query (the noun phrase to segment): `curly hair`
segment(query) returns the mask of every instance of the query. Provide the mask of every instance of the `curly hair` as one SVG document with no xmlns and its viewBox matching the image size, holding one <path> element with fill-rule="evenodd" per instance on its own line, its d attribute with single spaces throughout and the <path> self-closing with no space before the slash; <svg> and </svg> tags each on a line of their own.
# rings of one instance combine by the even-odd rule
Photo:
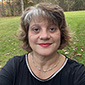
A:
<svg viewBox="0 0 85 85">
<path fill-rule="evenodd" d="M 28 34 L 29 28 L 30 23 L 33 18 L 37 16 L 41 16 L 51 20 L 54 22 L 57 21 L 59 29 L 60 29 L 61 35 L 61 41 L 60 45 L 58 49 L 62 49 L 68 45 L 69 45 L 71 41 L 71 37 L 69 33 L 69 28 L 66 23 L 64 12 L 62 8 L 57 5 L 55 5 L 51 3 L 40 3 L 34 6 L 29 7 L 26 9 L 21 17 L 21 22 L 20 26 L 21 25 L 19 33 L 18 31 L 18 35 L 17 35 L 19 40 L 23 42 L 21 45 L 22 48 L 28 52 L 31 52 L 32 50 L 29 44 Z"/>
</svg>

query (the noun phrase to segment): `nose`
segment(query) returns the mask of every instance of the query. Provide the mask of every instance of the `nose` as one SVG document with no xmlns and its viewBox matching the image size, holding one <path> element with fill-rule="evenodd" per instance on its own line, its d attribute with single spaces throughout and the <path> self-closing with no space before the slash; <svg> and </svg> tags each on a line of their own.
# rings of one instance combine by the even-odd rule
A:
<svg viewBox="0 0 85 85">
<path fill-rule="evenodd" d="M 49 40 L 50 38 L 50 34 L 45 30 L 41 32 L 40 37 L 41 40 Z"/>
</svg>

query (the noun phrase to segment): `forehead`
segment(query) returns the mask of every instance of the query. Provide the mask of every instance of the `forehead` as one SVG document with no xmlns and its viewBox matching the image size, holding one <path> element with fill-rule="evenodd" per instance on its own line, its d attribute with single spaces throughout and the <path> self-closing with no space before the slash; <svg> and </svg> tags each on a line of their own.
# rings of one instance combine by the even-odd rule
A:
<svg viewBox="0 0 85 85">
<path fill-rule="evenodd" d="M 33 18 L 32 19 L 29 25 L 33 24 L 37 24 L 42 23 L 50 25 L 52 24 L 53 26 L 53 24 L 58 25 L 57 21 L 56 21 L 51 18 L 49 18 L 44 16 L 38 15 L 40 16 L 37 16 Z"/>
</svg>

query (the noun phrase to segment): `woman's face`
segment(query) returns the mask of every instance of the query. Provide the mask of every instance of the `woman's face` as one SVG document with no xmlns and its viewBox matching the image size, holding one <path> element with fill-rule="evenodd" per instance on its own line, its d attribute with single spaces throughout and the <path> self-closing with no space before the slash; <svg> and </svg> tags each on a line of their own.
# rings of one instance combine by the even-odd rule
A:
<svg viewBox="0 0 85 85">
<path fill-rule="evenodd" d="M 33 19 L 30 23 L 28 34 L 29 43 L 31 48 L 32 48 L 33 52 L 34 52 L 40 55 L 44 56 L 48 56 L 54 54 L 56 52 L 60 45 L 61 36 L 60 31 L 58 27 L 57 23 L 57 21 L 55 25 L 51 20 L 49 20 L 42 18 L 38 17 L 38 18 Z"/>
</svg>

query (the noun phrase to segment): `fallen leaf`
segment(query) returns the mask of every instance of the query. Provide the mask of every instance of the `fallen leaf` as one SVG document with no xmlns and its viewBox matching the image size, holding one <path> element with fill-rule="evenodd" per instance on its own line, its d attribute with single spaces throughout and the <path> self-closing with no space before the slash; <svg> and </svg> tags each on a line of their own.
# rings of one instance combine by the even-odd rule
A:
<svg viewBox="0 0 85 85">
<path fill-rule="evenodd" d="M 65 52 L 67 50 L 63 49 L 61 50 Z"/>
<path fill-rule="evenodd" d="M 15 51 L 17 49 L 12 49 Z"/>
<path fill-rule="evenodd" d="M 75 45 L 75 49 L 78 49 L 77 45 L 76 47 Z"/>
<path fill-rule="evenodd" d="M 7 40 L 10 42 L 12 40 Z"/>
<path fill-rule="evenodd" d="M 74 51 L 74 55 L 75 54 L 78 52 Z"/>
<path fill-rule="evenodd" d="M 65 52 L 65 54 L 69 54 L 69 52 Z"/>
<path fill-rule="evenodd" d="M 79 53 L 76 55 L 81 56 L 81 54 Z"/>
<path fill-rule="evenodd" d="M 6 53 L 6 55 L 9 55 L 11 53 Z"/>
<path fill-rule="evenodd" d="M 79 41 L 78 38 L 77 41 Z"/>
<path fill-rule="evenodd" d="M 10 43 L 13 45 L 15 43 Z"/>
<path fill-rule="evenodd" d="M 75 51 L 75 48 L 72 49 Z"/>
<path fill-rule="evenodd" d="M 83 46 L 79 46 L 82 48 L 83 48 Z"/>
<path fill-rule="evenodd" d="M 83 49 L 80 50 L 83 51 Z"/>
<path fill-rule="evenodd" d="M 78 55 L 74 55 L 71 57 L 76 57 Z"/>
<path fill-rule="evenodd" d="M 76 44 L 76 42 L 72 43 L 75 44 Z"/>
<path fill-rule="evenodd" d="M 77 50 L 78 48 L 76 45 L 73 49 L 73 50 Z"/>
</svg>

